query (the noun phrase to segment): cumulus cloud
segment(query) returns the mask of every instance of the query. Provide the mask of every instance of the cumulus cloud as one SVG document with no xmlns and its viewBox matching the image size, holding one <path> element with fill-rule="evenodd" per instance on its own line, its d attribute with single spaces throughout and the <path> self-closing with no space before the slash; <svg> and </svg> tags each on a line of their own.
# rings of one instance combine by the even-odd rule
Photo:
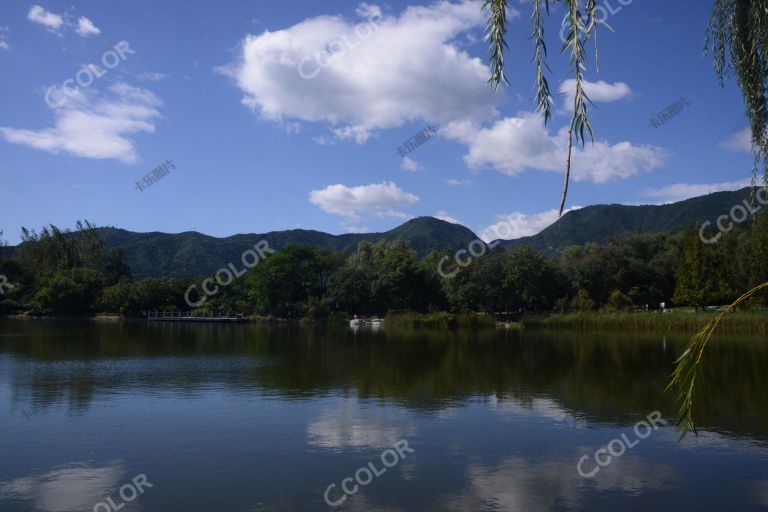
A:
<svg viewBox="0 0 768 512">
<path fill-rule="evenodd" d="M 631 88 L 625 83 L 621 82 L 609 83 L 601 80 L 596 82 L 584 81 L 584 90 L 586 94 L 593 103 L 603 102 L 606 103 L 618 101 L 631 96 Z M 563 109 L 572 111 L 576 87 L 576 79 L 568 79 L 563 81 L 558 91 L 565 96 L 563 105 Z"/>
<path fill-rule="evenodd" d="M 102 31 L 95 26 L 91 20 L 83 16 L 78 19 L 76 30 L 79 36 L 86 37 L 93 35 L 98 35 Z"/>
<path fill-rule="evenodd" d="M 402 159 L 401 164 L 402 168 L 408 171 L 412 172 L 416 172 L 421 169 L 421 165 L 416 161 L 407 156 Z"/>
<path fill-rule="evenodd" d="M 72 464 L 56 468 L 45 474 L 25 476 L 8 482 L 0 482 L 0 499 L 12 502 L 25 501 L 36 510 L 47 512 L 63 512 L 81 510 L 89 510 L 115 491 L 125 477 L 125 472 L 121 463 L 118 461 L 104 466 L 94 466 L 87 463 Z"/>
<path fill-rule="evenodd" d="M 721 191 L 731 191 L 740 189 L 748 186 L 752 183 L 750 178 L 727 182 L 704 184 L 690 184 L 680 183 L 654 189 L 651 189 L 646 192 L 646 196 L 655 198 L 663 202 L 674 202 Z"/>
<path fill-rule="evenodd" d="M 729 136 L 720 146 L 729 151 L 751 153 L 752 148 L 751 141 L 751 129 L 748 127 Z"/>
<path fill-rule="evenodd" d="M 509 240 L 537 234 L 558 220 L 558 209 L 553 209 L 544 212 L 532 214 L 527 214 L 520 212 L 497 216 L 494 223 L 482 229 L 479 234 L 480 238 L 487 243 L 496 240 Z M 579 206 L 575 206 L 567 209 L 564 213 L 582 208 Z"/>
<path fill-rule="evenodd" d="M 534 512 L 551 510 L 553 503 L 557 503 L 565 509 L 583 509 L 585 479 L 577 473 L 574 462 L 579 460 L 579 454 L 570 454 L 559 459 L 535 461 L 513 456 L 503 459 L 497 466 L 474 463 L 468 467 L 465 487 L 450 494 L 443 508 L 456 511 L 487 509 L 506 511 L 521 511 Z M 636 495 L 649 490 L 659 491 L 672 489 L 679 483 L 680 475 L 673 467 L 657 463 L 632 455 L 626 455 L 602 468 L 589 482 L 596 492 L 602 493 L 617 492 Z"/>
<path fill-rule="evenodd" d="M 352 398 L 342 401 L 337 408 L 323 412 L 320 417 L 308 424 L 307 429 L 308 444 L 319 447 L 333 449 L 358 448 L 367 448 L 384 449 L 392 447 L 399 440 L 411 437 L 416 434 L 416 427 L 410 417 L 398 409 L 381 408 L 371 409 L 362 408 L 356 398 Z"/>
<path fill-rule="evenodd" d="M 486 129 L 467 121 L 451 123 L 442 130 L 441 134 L 465 144 L 470 152 L 464 157 L 468 165 L 475 170 L 488 167 L 514 177 L 528 168 L 562 173 L 567 152 L 567 128 L 563 128 L 555 135 L 550 135 L 540 116 L 534 113 L 522 113 L 517 117 L 503 118 Z M 635 145 L 627 141 L 611 144 L 603 140 L 597 140 L 593 143 L 587 143 L 584 148 L 575 145 L 572 162 L 572 176 L 575 181 L 591 181 L 595 183 L 604 183 L 630 177 L 640 173 L 658 168 L 665 162 L 667 155 L 663 148 L 647 145 Z"/>
<path fill-rule="evenodd" d="M 420 200 L 416 195 L 406 192 L 392 182 L 381 182 L 383 183 L 350 187 L 340 184 L 331 185 L 323 189 L 311 191 L 309 201 L 318 206 L 325 212 L 346 217 L 352 220 L 359 220 L 363 214 L 374 215 L 380 217 L 393 217 L 403 219 L 412 218 L 408 214 L 392 209 L 396 206 L 414 204 Z"/>
<path fill-rule="evenodd" d="M 91 90 L 81 90 L 67 97 L 67 101 L 53 111 L 55 119 L 53 127 L 37 130 L 4 127 L 0 127 L 0 133 L 8 142 L 25 145 L 55 154 L 63 152 L 80 157 L 98 159 L 116 159 L 125 163 L 134 163 L 137 159 L 134 141 L 127 136 L 141 132 L 154 133 L 154 120 L 161 115 L 157 109 L 162 105 L 161 100 L 150 91 L 120 83 L 111 86 L 107 95 Z M 58 90 L 55 97 L 65 97 L 64 91 Z"/>
<path fill-rule="evenodd" d="M 465 180 L 455 179 L 451 178 L 446 180 L 446 184 L 450 185 L 451 186 L 460 186 L 469 185 L 473 183 L 471 180 Z"/>
<path fill-rule="evenodd" d="M 472 57 L 456 45 L 458 35 L 482 27 L 485 17 L 479 0 L 466 0 L 458 3 L 441 1 L 428 6 L 409 6 L 398 15 L 383 15 L 379 7 L 362 3 L 358 11 L 363 20 L 349 20 L 339 16 L 321 16 L 310 18 L 288 28 L 245 37 L 241 44 L 239 59 L 223 69 L 243 92 L 242 102 L 263 118 L 274 121 L 288 120 L 329 123 L 336 137 L 364 142 L 373 131 L 396 127 L 414 119 L 441 124 L 461 118 L 479 122 L 493 117 L 502 95 L 494 95 L 487 85 L 487 66 L 480 58 Z M 517 11 L 511 9 L 510 16 L 517 16 Z"/>
<path fill-rule="evenodd" d="M 28 20 L 42 25 L 54 33 L 58 33 L 61 28 L 64 24 L 64 16 L 50 12 L 38 5 L 32 5 L 27 16 Z"/>
</svg>

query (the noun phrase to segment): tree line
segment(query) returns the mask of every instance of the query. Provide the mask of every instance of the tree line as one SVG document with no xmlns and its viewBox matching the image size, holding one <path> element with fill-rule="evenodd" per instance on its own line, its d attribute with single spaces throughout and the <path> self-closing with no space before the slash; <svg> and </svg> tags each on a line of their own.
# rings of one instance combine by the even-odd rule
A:
<svg viewBox="0 0 768 512">
<path fill-rule="evenodd" d="M 655 309 L 661 304 L 702 308 L 731 302 L 740 291 L 768 279 L 768 215 L 759 215 L 755 221 L 729 233 L 716 244 L 702 243 L 696 230 L 673 234 L 626 233 L 606 243 L 567 247 L 557 261 L 526 247 L 492 249 L 466 266 L 439 272 L 440 261 L 453 254 L 434 251 L 421 259 L 406 241 L 361 242 L 353 254 L 334 253 L 322 248 L 294 245 L 279 250 L 204 303 L 203 311 L 234 311 L 285 318 L 326 318 L 332 315 L 381 315 L 391 312 L 532 312 Z M 38 232 L 22 228 L 22 242 L 11 257 L 0 258 L 0 272 L 13 286 L 0 295 L 0 314 L 61 315 L 89 315 L 104 312 L 138 317 L 149 311 L 188 311 L 184 293 L 201 279 L 133 278 L 121 250 L 108 250 L 94 225 L 79 221 L 73 231 L 51 225 Z M 752 303 L 764 307 L 765 301 Z"/>
</svg>

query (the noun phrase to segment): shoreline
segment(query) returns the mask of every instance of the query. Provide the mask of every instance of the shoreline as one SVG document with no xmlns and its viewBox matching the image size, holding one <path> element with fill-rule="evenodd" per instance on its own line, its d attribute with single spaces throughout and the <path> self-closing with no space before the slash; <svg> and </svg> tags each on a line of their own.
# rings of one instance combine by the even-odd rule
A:
<svg viewBox="0 0 768 512">
<path fill-rule="evenodd" d="M 695 312 L 682 308 L 665 312 L 608 312 L 550 313 L 523 314 L 517 321 L 499 321 L 494 315 L 486 313 L 452 313 L 444 312 L 422 313 L 392 313 L 384 316 L 384 324 L 391 329 L 409 328 L 441 329 L 446 330 L 466 328 L 493 328 L 520 331 L 573 331 L 580 332 L 657 331 L 693 334 L 703 327 L 717 312 Z M 719 331 L 725 334 L 768 335 L 768 311 L 734 311 L 721 321 Z M 238 322 L 217 322 L 215 318 L 209 321 L 170 323 L 204 323 L 282 325 L 299 324 L 303 325 L 348 324 L 351 317 L 341 314 L 321 319 L 299 318 L 291 319 L 253 315 L 244 317 Z M 74 321 L 148 321 L 146 317 L 135 317 L 101 313 L 93 316 L 52 316 L 6 315 L 0 316 L 1 320 L 45 321 L 58 320 Z"/>
</svg>

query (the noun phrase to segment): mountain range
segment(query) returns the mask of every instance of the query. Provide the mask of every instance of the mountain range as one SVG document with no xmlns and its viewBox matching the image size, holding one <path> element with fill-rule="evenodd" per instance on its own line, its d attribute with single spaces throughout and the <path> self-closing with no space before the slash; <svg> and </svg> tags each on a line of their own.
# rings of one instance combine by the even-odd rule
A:
<svg viewBox="0 0 768 512">
<path fill-rule="evenodd" d="M 135 277 L 194 277 L 210 274 L 230 263 L 239 264 L 243 252 L 265 239 L 271 248 L 278 250 L 288 245 L 300 244 L 352 253 L 360 241 L 408 240 L 421 257 L 433 250 L 446 250 L 453 251 L 464 248 L 479 237 L 467 227 L 430 217 L 420 217 L 408 221 L 392 230 L 380 233 L 362 233 L 335 235 L 312 230 L 297 229 L 256 234 L 239 234 L 223 238 L 218 238 L 195 232 L 172 234 L 157 232 L 139 233 L 116 228 L 98 228 L 108 249 L 120 248 Z M 590 243 L 604 244 L 614 236 L 626 232 L 675 233 L 709 220 L 713 225 L 718 216 L 728 213 L 733 206 L 750 197 L 751 189 L 745 188 L 739 191 L 714 193 L 670 204 L 633 206 L 616 204 L 591 206 L 571 211 L 538 234 L 513 240 L 500 240 L 497 244 L 505 248 L 527 245 L 556 258 L 566 246 Z"/>
</svg>

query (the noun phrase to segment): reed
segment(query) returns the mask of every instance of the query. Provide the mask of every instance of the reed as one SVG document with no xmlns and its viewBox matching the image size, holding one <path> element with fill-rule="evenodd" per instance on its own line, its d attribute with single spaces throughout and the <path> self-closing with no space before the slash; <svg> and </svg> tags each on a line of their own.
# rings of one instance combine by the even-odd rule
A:
<svg viewBox="0 0 768 512">
<path fill-rule="evenodd" d="M 541 329 L 587 331 L 610 331 L 619 330 L 642 331 L 652 330 L 685 333 L 696 333 L 718 316 L 718 312 L 694 312 L 690 310 L 683 311 L 653 312 L 636 312 L 614 313 L 601 312 L 562 314 L 540 315 L 526 317 L 521 320 L 524 329 Z M 720 320 L 718 330 L 725 334 L 754 335 L 768 335 L 768 311 L 744 311 L 730 314 Z"/>
<path fill-rule="evenodd" d="M 444 312 L 438 312 L 426 314 L 422 314 L 410 312 L 403 312 L 401 313 L 390 313 L 385 318 L 385 325 L 388 327 L 406 327 L 446 329 L 463 328 L 474 328 L 495 327 L 495 318 L 491 315 L 480 313 L 463 313 L 455 314 Z"/>
</svg>

